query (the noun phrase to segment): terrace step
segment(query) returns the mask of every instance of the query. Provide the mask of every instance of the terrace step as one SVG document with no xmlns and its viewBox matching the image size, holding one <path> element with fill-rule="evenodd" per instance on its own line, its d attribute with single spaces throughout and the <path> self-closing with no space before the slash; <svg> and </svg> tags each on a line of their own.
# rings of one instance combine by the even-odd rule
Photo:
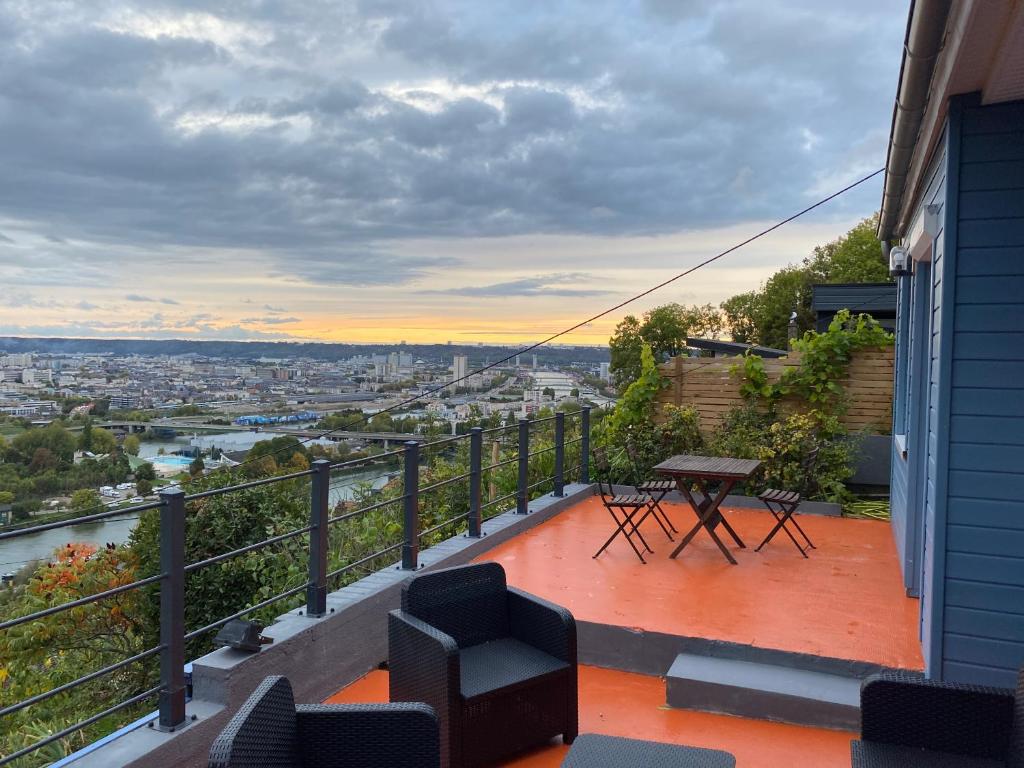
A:
<svg viewBox="0 0 1024 768">
<path fill-rule="evenodd" d="M 690 709 L 813 726 L 857 731 L 860 727 L 859 678 L 762 663 L 681 653 L 677 656 L 666 677 L 666 696 L 669 707 Z"/>
</svg>

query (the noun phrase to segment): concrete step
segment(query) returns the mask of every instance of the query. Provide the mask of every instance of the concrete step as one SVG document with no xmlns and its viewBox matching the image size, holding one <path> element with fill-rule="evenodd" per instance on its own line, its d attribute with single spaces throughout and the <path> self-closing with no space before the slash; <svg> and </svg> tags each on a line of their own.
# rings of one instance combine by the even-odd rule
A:
<svg viewBox="0 0 1024 768">
<path fill-rule="evenodd" d="M 669 706 L 805 725 L 858 731 L 860 724 L 859 693 L 860 678 L 791 668 L 778 665 L 703 656 L 682 653 L 677 656 L 666 677 L 666 698 Z"/>
</svg>

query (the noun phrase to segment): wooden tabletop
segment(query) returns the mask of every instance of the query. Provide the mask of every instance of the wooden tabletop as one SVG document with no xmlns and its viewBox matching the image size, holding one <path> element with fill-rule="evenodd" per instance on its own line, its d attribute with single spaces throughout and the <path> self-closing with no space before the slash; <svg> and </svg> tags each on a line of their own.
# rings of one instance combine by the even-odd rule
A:
<svg viewBox="0 0 1024 768">
<path fill-rule="evenodd" d="M 713 478 L 727 478 L 744 479 L 750 477 L 762 463 L 758 460 L 686 455 L 676 455 L 660 463 L 652 469 L 658 474 Z"/>
</svg>

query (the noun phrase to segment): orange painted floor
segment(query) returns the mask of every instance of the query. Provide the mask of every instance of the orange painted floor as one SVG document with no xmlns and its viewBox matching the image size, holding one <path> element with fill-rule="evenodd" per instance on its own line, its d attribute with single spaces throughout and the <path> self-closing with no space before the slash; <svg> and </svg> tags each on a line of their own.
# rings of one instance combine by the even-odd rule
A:
<svg viewBox="0 0 1024 768">
<path fill-rule="evenodd" d="M 766 510 L 724 509 L 726 517 L 749 548 L 730 547 L 739 565 L 730 565 L 703 530 L 675 561 L 668 557 L 674 547 L 650 517 L 643 527 L 643 534 L 654 551 L 642 565 L 621 536 L 596 560 L 592 556 L 614 529 L 610 517 L 598 498 L 584 501 L 490 551 L 479 560 L 494 560 L 505 566 L 509 583 L 568 608 L 581 620 L 879 664 L 908 669 L 924 669 L 918 637 L 918 600 L 905 596 L 891 532 L 886 522 L 804 515 L 798 521 L 817 546 L 805 560 L 781 531 L 760 553 L 753 550 L 775 523 Z M 664 504 L 677 529 L 687 532 L 696 519 L 688 505 Z"/>
<path fill-rule="evenodd" d="M 777 768 L 781 766 L 813 766 L 817 768 L 848 768 L 850 761 L 849 745 L 853 733 L 796 726 L 742 718 L 665 708 L 664 681 L 657 678 L 581 665 L 579 683 L 580 733 L 590 732 L 726 750 L 736 756 L 738 768 Z M 376 670 L 329 698 L 326 703 L 379 702 L 388 701 L 387 672 Z M 508 768 L 558 768 L 567 750 L 559 741 L 504 764 Z"/>
</svg>

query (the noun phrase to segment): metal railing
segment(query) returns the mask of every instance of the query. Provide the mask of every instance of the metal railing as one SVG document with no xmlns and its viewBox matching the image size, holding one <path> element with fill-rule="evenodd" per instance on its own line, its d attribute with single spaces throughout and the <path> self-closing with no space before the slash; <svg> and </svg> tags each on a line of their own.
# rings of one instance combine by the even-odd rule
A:
<svg viewBox="0 0 1024 768">
<path fill-rule="evenodd" d="M 0 731 L 5 717 L 150 658 L 159 655 L 159 684 L 8 755 L 0 756 L 0 765 L 8 764 L 130 706 L 156 696 L 158 701 L 157 728 L 172 732 L 186 724 L 185 710 L 187 687 L 185 668 L 187 642 L 236 619 L 305 592 L 305 614 L 313 618 L 326 615 L 329 582 L 401 550 L 401 569 L 418 570 L 422 539 L 465 523 L 467 537 L 481 537 L 483 523 L 509 506 L 518 514 L 527 514 L 531 491 L 551 482 L 553 496 L 563 496 L 566 483 L 565 448 L 579 444 L 578 482 L 589 483 L 590 407 L 568 416 L 579 420 L 579 437 L 565 440 L 566 413 L 540 419 L 521 419 L 514 425 L 490 429 L 474 428 L 468 433 L 425 443 L 410 440 L 400 449 L 346 462 L 313 461 L 309 469 L 192 493 L 176 488 L 161 492 L 157 501 L 72 519 L 0 533 L 0 540 L 15 539 L 30 534 L 154 510 L 159 511 L 159 565 L 157 574 L 65 603 L 0 622 L 0 632 L 151 585 L 159 584 L 159 642 L 156 646 L 0 709 Z M 186 562 L 187 503 L 271 484 L 310 478 L 310 482 L 309 521 L 305 526 L 190 563 Z M 308 565 L 306 581 L 200 628 L 187 632 L 185 612 L 186 575 L 257 550 L 308 535 Z M 402 507 L 402 540 L 329 571 L 330 526 L 400 503 Z M 396 458 L 402 460 L 402 495 L 331 516 L 330 493 L 331 472 Z M 423 452 L 451 448 L 468 440 L 468 471 L 422 486 L 419 481 Z M 466 510 L 420 531 L 421 497 L 463 484 L 469 488 Z M 516 463 L 516 491 L 497 496 L 492 485 L 491 498 L 483 502 L 484 476 Z M 531 458 L 554 452 L 553 473 L 531 483 Z M 550 446 L 530 453 L 531 433 L 553 421 L 553 437 Z M 500 447 L 513 429 L 517 437 L 515 457 L 500 460 Z M 491 438 L 498 459 L 483 465 L 485 436 Z"/>
</svg>

